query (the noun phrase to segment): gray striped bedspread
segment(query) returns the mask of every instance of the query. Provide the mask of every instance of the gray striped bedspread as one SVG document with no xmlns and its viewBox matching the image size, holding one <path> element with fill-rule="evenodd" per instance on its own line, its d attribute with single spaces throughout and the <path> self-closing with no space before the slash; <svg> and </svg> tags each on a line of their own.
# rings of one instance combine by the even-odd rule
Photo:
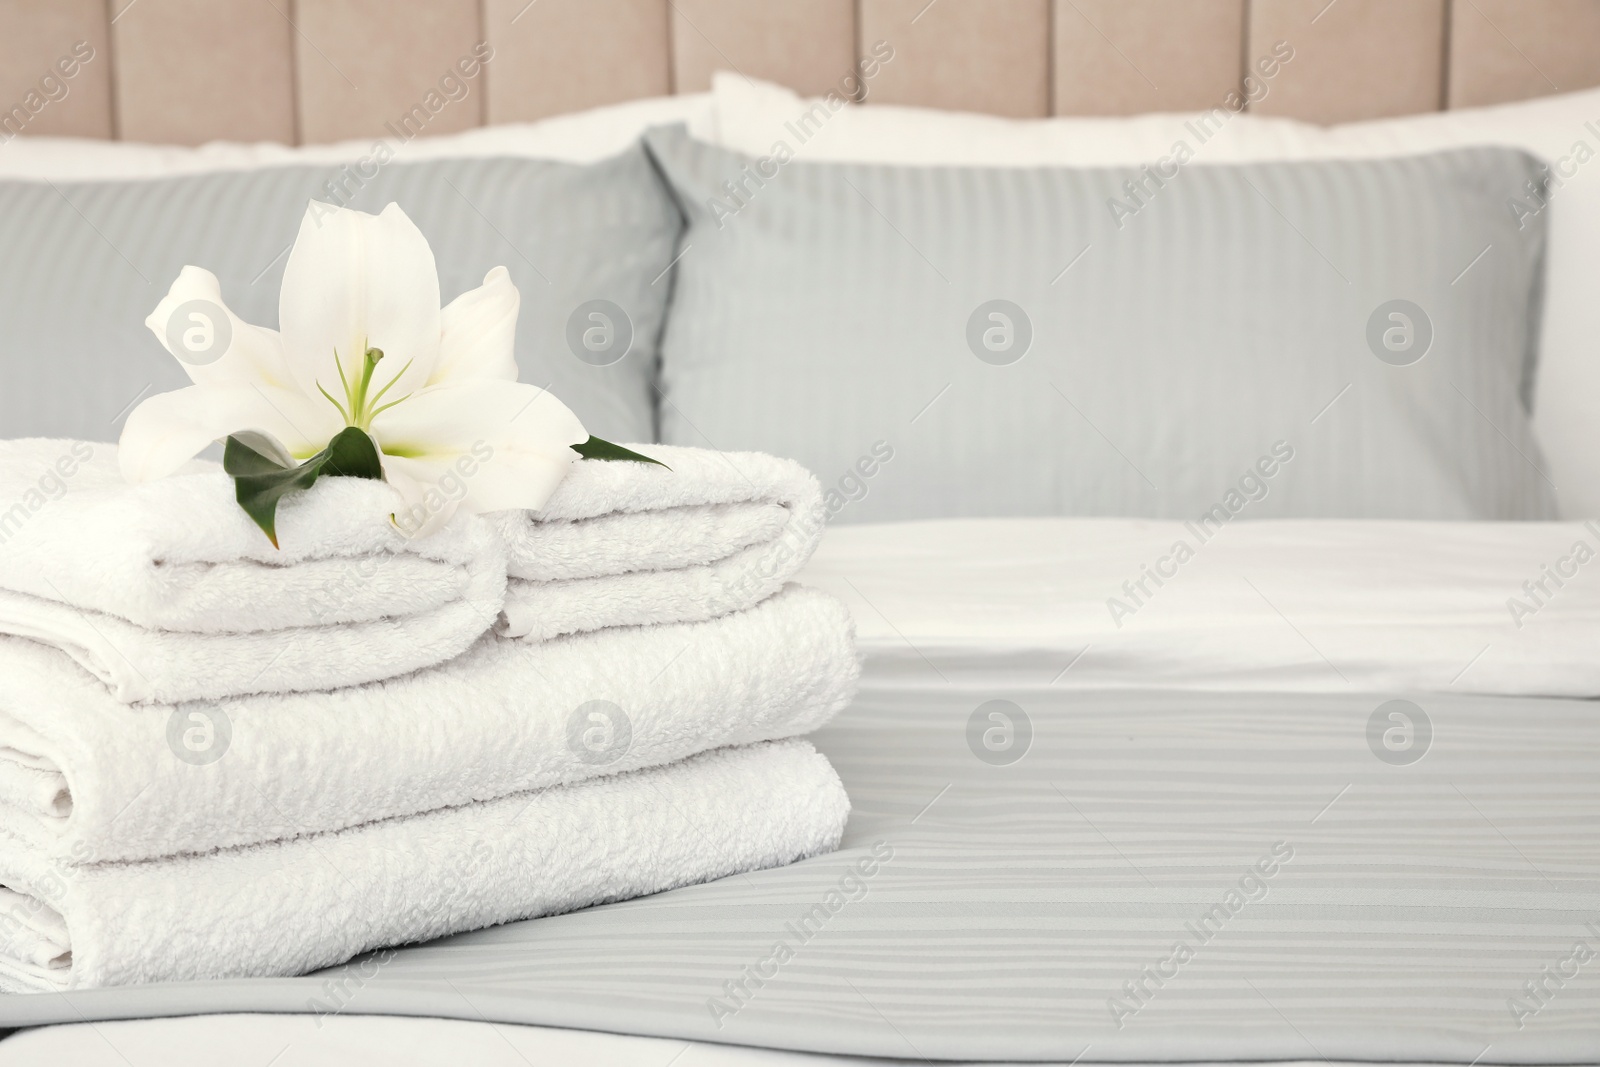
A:
<svg viewBox="0 0 1600 1067">
<path fill-rule="evenodd" d="M 1319 1059 L 1494 1063 L 1600 1062 L 1600 709 L 1584 701 L 1449 696 L 1300 696 L 894 689 L 867 685 L 860 700 L 816 738 L 840 771 L 855 806 L 842 850 L 794 866 L 382 953 L 306 978 L 139 987 L 0 999 L 0 1026 L 218 1011 L 391 1013 L 552 1025 L 730 1043 L 912 1059 L 1107 1061 Z"/>
</svg>

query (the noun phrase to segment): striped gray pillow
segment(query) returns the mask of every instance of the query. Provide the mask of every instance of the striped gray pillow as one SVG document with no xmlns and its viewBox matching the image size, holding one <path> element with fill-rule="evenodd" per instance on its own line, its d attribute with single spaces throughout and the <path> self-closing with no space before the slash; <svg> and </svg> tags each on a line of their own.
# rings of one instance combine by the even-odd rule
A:
<svg viewBox="0 0 1600 1067">
<path fill-rule="evenodd" d="M 528 159 L 462 159 L 388 164 L 363 181 L 353 168 L 297 165 L 156 179 L 77 182 L 0 181 L 0 437 L 43 435 L 115 440 L 121 420 L 137 397 L 188 385 L 187 378 L 142 323 L 186 263 L 206 267 L 219 277 L 228 306 L 248 322 L 276 327 L 279 286 L 288 250 L 311 198 L 375 212 L 397 201 L 429 239 L 436 257 L 444 300 L 477 286 L 491 267 L 505 264 L 523 296 L 516 343 L 521 380 L 553 390 L 597 436 L 628 442 L 654 437 L 655 349 L 670 285 L 661 275 L 671 261 L 682 220 L 639 145 L 618 156 L 590 166 Z M 615 321 L 596 326 L 595 310 Z"/>
<path fill-rule="evenodd" d="M 1541 178 L 1533 158 L 1513 149 L 1479 148 L 1397 159 L 1217 166 L 1171 157 L 1145 168 L 1022 169 L 806 164 L 803 146 L 774 145 L 774 156 L 756 161 L 692 140 L 678 127 L 646 136 L 688 219 L 663 351 L 662 440 L 793 456 L 835 489 L 835 511 L 847 521 L 990 515 L 1123 515 L 1196 519 L 1275 516 L 1524 519 L 1553 517 L 1556 506 L 1528 421 L 1544 242 L 1542 217 L 1519 223 L 1506 204 Z"/>
</svg>

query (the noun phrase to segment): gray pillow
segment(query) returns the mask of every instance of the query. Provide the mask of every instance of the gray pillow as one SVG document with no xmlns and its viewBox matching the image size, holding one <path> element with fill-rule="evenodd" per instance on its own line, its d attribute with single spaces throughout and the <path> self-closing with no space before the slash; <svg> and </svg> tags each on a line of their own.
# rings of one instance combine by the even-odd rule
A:
<svg viewBox="0 0 1600 1067">
<path fill-rule="evenodd" d="M 142 323 L 186 263 L 208 268 L 219 277 L 227 304 L 246 321 L 276 328 L 278 293 L 285 260 L 309 200 L 314 198 L 374 212 L 397 201 L 427 237 L 436 256 L 444 301 L 480 285 L 489 268 L 506 265 L 522 296 L 516 351 L 522 380 L 552 390 L 597 436 L 620 441 L 652 440 L 657 340 L 670 284 L 662 275 L 673 255 L 682 219 L 640 146 L 592 166 L 508 158 L 391 163 L 366 181 L 326 166 L 292 166 L 157 179 L 71 183 L 0 181 L 0 437 L 39 435 L 114 440 L 134 399 L 189 384 L 187 378 Z M 342 182 L 344 191 L 336 200 L 324 184 Z"/>
<path fill-rule="evenodd" d="M 804 146 L 755 161 L 690 139 L 677 127 L 646 136 L 688 219 L 662 351 L 662 440 L 796 457 L 834 490 L 832 510 L 844 521 L 995 515 L 1124 515 L 1226 521 L 1233 517 L 1553 518 L 1555 500 L 1528 423 L 1544 244 L 1542 214 L 1521 229 L 1506 205 L 1542 173 L 1527 154 L 1488 147 L 1397 159 L 1217 166 L 1168 160 L 1148 168 L 1028 169 L 912 167 L 804 162 Z"/>
</svg>

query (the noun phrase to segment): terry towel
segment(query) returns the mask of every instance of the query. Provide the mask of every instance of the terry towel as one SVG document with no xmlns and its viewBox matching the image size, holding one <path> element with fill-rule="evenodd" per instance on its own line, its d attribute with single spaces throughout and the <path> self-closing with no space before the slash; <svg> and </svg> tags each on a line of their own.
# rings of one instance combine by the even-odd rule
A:
<svg viewBox="0 0 1600 1067">
<path fill-rule="evenodd" d="M 794 861 L 837 848 L 850 802 L 832 766 L 804 740 L 714 751 L 668 766 L 296 840 L 132 864 L 61 865 L 42 862 L 19 863 L 0 830 L 0 879 L 16 891 L 0 891 L 0 985 L 12 991 L 55 991 L 142 982 L 293 975 L 344 962 L 360 952 L 651 893 Z"/>
<path fill-rule="evenodd" d="M 36 854 L 80 862 L 142 859 L 289 838 L 678 760 L 706 749 L 802 735 L 818 728 L 851 700 L 859 673 L 849 612 L 829 594 L 793 586 L 750 610 L 708 622 L 600 631 L 533 645 L 487 633 L 468 653 L 436 668 L 359 688 L 176 705 L 121 706 L 59 651 L 10 637 L 0 641 L 0 824 Z"/>
<path fill-rule="evenodd" d="M 213 464 L 141 486 L 123 482 L 112 445 L 29 438 L 0 442 L 0 630 L 61 647 L 123 702 L 215 699 L 243 694 L 327 689 L 385 679 L 443 662 L 467 649 L 498 617 L 504 597 L 505 549 L 485 522 L 463 514 L 428 539 L 408 539 L 389 521 L 399 496 L 382 482 L 344 478 L 324 479 L 308 491 L 288 495 L 278 509 L 279 550 L 236 504 L 232 481 Z"/>
<path fill-rule="evenodd" d="M 507 544 L 509 584 L 501 633 L 533 641 L 612 626 L 703 620 L 747 608 L 779 590 L 809 558 L 823 533 L 825 515 L 821 487 L 799 463 L 759 453 L 728 452 L 660 445 L 628 446 L 667 465 L 604 461 L 578 461 L 540 512 L 504 512 L 492 517 Z"/>
</svg>

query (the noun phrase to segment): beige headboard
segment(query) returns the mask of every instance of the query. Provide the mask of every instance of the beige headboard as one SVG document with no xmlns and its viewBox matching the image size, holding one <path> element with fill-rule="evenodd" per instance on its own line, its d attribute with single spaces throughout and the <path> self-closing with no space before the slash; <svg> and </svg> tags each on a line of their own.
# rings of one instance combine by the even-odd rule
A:
<svg viewBox="0 0 1600 1067">
<path fill-rule="evenodd" d="M 437 94 L 424 133 L 443 133 L 488 123 L 523 121 L 637 97 L 701 90 L 720 67 L 817 93 L 838 85 L 875 41 L 890 41 L 896 56 L 871 82 L 868 102 L 897 102 L 1025 116 L 1128 113 L 1217 106 L 1281 39 L 1295 52 L 1251 110 L 1327 122 L 1498 102 L 1600 85 L 1600 0 L 0 0 L 0 123 L 7 131 L 177 143 L 225 139 L 306 143 L 381 136 L 385 124 L 415 110 L 462 62 L 475 76 L 446 83 L 455 99 Z M 493 58 L 479 70 L 473 62 L 475 48 Z"/>
</svg>

